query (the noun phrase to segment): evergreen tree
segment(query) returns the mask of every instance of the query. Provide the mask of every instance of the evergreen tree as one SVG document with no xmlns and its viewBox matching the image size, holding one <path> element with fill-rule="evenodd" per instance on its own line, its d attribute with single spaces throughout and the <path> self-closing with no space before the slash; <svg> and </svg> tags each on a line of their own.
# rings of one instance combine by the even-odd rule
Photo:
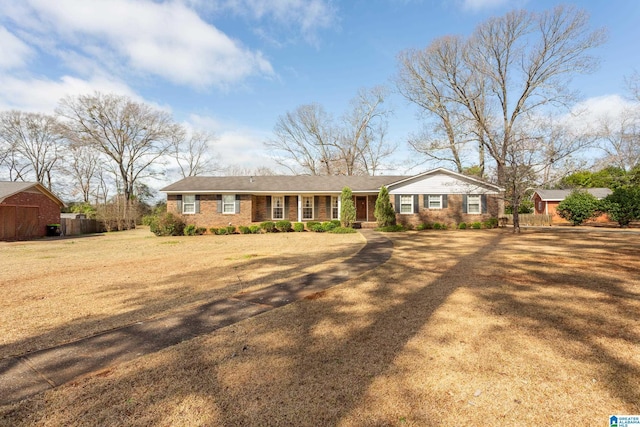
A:
<svg viewBox="0 0 640 427">
<path fill-rule="evenodd" d="M 341 211 L 340 218 L 342 227 L 352 227 L 356 220 L 356 211 L 352 196 L 352 190 L 348 187 L 343 187 L 341 195 Z"/>
<path fill-rule="evenodd" d="M 390 201 L 388 189 L 384 186 L 382 186 L 379 192 L 378 197 L 376 201 L 374 213 L 379 227 L 384 227 L 391 226 L 396 224 L 396 217 L 394 209 Z"/>
</svg>

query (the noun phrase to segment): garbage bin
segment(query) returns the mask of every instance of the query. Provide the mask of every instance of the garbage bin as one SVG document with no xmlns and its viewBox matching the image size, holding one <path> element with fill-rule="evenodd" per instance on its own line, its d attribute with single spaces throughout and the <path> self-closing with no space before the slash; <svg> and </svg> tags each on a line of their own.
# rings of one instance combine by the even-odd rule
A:
<svg viewBox="0 0 640 427">
<path fill-rule="evenodd" d="M 59 236 L 60 234 L 60 224 L 48 224 L 46 227 L 46 236 Z"/>
</svg>

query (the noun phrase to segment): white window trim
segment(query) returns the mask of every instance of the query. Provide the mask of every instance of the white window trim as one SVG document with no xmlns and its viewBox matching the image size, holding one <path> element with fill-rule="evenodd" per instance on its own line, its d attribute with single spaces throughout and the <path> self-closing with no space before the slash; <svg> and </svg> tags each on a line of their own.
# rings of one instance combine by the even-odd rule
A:
<svg viewBox="0 0 640 427">
<path fill-rule="evenodd" d="M 301 214 L 302 220 L 307 220 L 305 221 L 313 220 L 315 217 L 314 207 L 315 201 L 314 196 L 302 196 L 301 201 Z M 310 209 L 307 207 L 305 207 L 305 199 L 310 199 L 311 201 L 311 207 L 310 205 L 311 213 L 311 217 L 309 218 L 305 217 L 305 209 Z"/>
<path fill-rule="evenodd" d="M 481 195 L 477 194 L 473 194 L 475 195 L 467 195 L 467 213 L 473 215 L 478 215 L 482 213 L 482 199 Z M 477 202 L 478 210 L 477 212 L 471 212 L 470 206 L 472 206 L 471 199 L 472 198 L 477 198 Z M 474 207 L 477 203 L 473 203 Z"/>
<path fill-rule="evenodd" d="M 221 199 L 222 205 L 222 214 L 225 215 L 229 215 L 236 214 L 236 205 L 235 207 L 236 201 L 236 196 L 234 195 L 222 195 L 222 201 Z M 229 206 L 230 204 L 232 207 L 232 211 L 228 212 L 226 211 L 225 207 Z M 230 202 L 225 202 L 225 198 L 231 198 L 233 202 L 229 203 Z"/>
<path fill-rule="evenodd" d="M 196 198 L 194 194 L 184 194 L 186 195 L 182 195 L 182 214 L 191 215 L 197 214 L 196 213 Z M 187 206 L 191 206 L 193 208 L 189 211 L 187 211 Z M 192 202 L 187 202 L 187 198 L 192 198 Z"/>
<path fill-rule="evenodd" d="M 284 219 L 285 201 L 284 196 L 276 195 L 272 195 L 271 208 L 271 216 L 273 220 L 282 220 Z M 275 214 L 275 209 L 277 209 L 276 203 L 276 199 L 280 199 L 282 202 L 282 207 L 281 205 L 282 212 L 282 216 L 278 218 Z"/>
<path fill-rule="evenodd" d="M 412 195 L 400 195 L 400 214 L 406 215 L 415 213 L 414 212 L 414 196 Z M 407 212 L 403 212 L 402 208 L 404 204 L 404 206 L 410 205 L 410 210 Z M 408 197 L 410 201 L 410 203 L 403 203 L 403 197 Z"/>
<path fill-rule="evenodd" d="M 427 195 L 427 208 L 430 209 L 435 210 L 439 210 L 443 209 L 443 196 L 441 195 Z M 438 203 L 438 207 L 432 207 L 431 205 L 431 201 L 433 197 L 434 201 L 437 197 L 439 201 Z"/>
<path fill-rule="evenodd" d="M 331 219 L 334 220 L 339 220 L 340 218 L 340 197 L 336 196 L 331 196 Z M 336 210 L 337 216 L 334 216 L 334 210 Z M 335 202 L 335 207 L 334 204 L 334 200 Z"/>
</svg>

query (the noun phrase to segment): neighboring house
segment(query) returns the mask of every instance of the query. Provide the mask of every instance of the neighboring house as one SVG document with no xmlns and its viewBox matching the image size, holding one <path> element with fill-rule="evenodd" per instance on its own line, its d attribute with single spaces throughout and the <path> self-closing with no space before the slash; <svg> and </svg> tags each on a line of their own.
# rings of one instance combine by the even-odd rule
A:
<svg viewBox="0 0 640 427">
<path fill-rule="evenodd" d="M 534 203 L 534 215 L 550 215 L 552 223 L 563 223 L 568 222 L 557 214 L 557 208 L 560 202 L 564 200 L 573 190 L 569 189 L 563 190 L 556 190 L 536 189 L 532 195 L 532 199 Z M 589 188 L 585 190 L 600 200 L 612 193 L 611 189 L 605 188 Z M 604 214 L 594 219 L 594 221 L 601 222 L 607 222 L 611 220 Z"/>
<path fill-rule="evenodd" d="M 160 190 L 167 194 L 167 211 L 184 215 L 188 223 L 208 227 L 213 226 L 244 225 L 266 221 L 288 220 L 294 222 L 340 220 L 341 204 L 340 196 L 343 188 L 348 187 L 352 190 L 356 213 L 356 221 L 366 226 L 375 224 L 374 208 L 378 193 L 382 186 L 387 186 L 399 223 L 416 225 L 423 222 L 437 222 L 455 224 L 462 222 L 473 222 L 500 216 L 503 212 L 502 189 L 492 184 L 440 168 L 414 176 L 279 176 L 187 177 Z"/>
<path fill-rule="evenodd" d="M 8 240 L 23 239 L 46 236 L 47 224 L 60 224 L 60 209 L 65 206 L 62 201 L 42 185 L 34 182 L 0 182 L 0 240 Z"/>
</svg>

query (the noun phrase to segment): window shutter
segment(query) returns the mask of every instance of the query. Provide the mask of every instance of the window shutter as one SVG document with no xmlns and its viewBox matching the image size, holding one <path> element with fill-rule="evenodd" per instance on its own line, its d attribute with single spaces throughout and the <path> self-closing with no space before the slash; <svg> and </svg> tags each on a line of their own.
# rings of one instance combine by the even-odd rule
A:
<svg viewBox="0 0 640 427">
<path fill-rule="evenodd" d="M 443 209 L 448 208 L 448 206 L 447 195 L 445 194 L 443 195 L 442 196 L 442 207 Z"/>
<path fill-rule="evenodd" d="M 467 195 L 463 195 L 462 198 L 462 211 L 463 213 L 467 213 L 468 212 L 467 205 Z"/>
<path fill-rule="evenodd" d="M 487 196 L 486 194 L 482 194 L 481 197 L 481 212 L 484 214 L 488 213 L 487 212 Z"/>
<path fill-rule="evenodd" d="M 395 199 L 394 208 L 396 213 L 400 213 L 400 195 L 398 194 L 396 194 L 394 198 Z"/>
<path fill-rule="evenodd" d="M 200 213 L 200 195 L 195 195 L 195 213 Z"/>
<path fill-rule="evenodd" d="M 429 196 L 428 194 L 424 194 L 423 197 L 423 207 L 425 208 L 429 208 L 429 206 L 428 202 Z"/>
<path fill-rule="evenodd" d="M 235 213 L 238 214 L 240 213 L 240 195 L 236 194 L 235 197 Z"/>
<path fill-rule="evenodd" d="M 414 196 L 413 194 L 413 203 L 414 213 L 419 213 L 419 195 L 415 194 Z"/>
<path fill-rule="evenodd" d="M 182 213 L 182 195 L 178 195 L 176 196 L 177 200 L 177 209 L 178 213 Z"/>
<path fill-rule="evenodd" d="M 331 203 L 331 196 L 325 196 L 326 208 L 326 216 L 328 220 L 331 220 L 332 216 Z"/>
<path fill-rule="evenodd" d="M 319 196 L 314 196 L 314 219 L 316 219 L 318 218 L 319 202 Z"/>
<path fill-rule="evenodd" d="M 222 195 L 216 195 L 217 211 L 217 213 L 222 213 L 223 211 Z"/>
<path fill-rule="evenodd" d="M 284 196 L 284 208 L 283 219 L 288 219 L 289 217 L 288 212 L 289 214 L 290 200 L 290 196 Z"/>
<path fill-rule="evenodd" d="M 271 218 L 272 217 L 271 212 L 271 204 L 272 200 L 271 196 L 266 196 L 266 212 L 267 218 Z"/>
</svg>

